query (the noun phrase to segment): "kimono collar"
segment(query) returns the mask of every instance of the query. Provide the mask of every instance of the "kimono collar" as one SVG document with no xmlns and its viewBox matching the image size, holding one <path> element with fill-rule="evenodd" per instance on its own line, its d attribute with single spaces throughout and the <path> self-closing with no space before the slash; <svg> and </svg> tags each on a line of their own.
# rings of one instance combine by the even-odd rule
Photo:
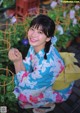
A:
<svg viewBox="0 0 80 113">
<path fill-rule="evenodd" d="M 38 57 L 40 58 L 44 56 L 45 52 L 44 53 L 44 49 L 41 49 L 39 52 L 35 53 L 35 51 L 33 47 L 30 47 L 33 49 L 33 53 Z"/>
</svg>

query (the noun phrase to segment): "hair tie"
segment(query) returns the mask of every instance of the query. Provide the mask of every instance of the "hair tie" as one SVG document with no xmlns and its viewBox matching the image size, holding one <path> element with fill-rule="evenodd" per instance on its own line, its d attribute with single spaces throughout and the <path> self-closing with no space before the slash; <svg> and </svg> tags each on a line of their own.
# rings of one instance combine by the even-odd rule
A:
<svg viewBox="0 0 80 113">
<path fill-rule="evenodd" d="M 55 36 L 51 38 L 51 43 L 54 45 L 56 45 L 57 39 L 57 37 Z"/>
</svg>

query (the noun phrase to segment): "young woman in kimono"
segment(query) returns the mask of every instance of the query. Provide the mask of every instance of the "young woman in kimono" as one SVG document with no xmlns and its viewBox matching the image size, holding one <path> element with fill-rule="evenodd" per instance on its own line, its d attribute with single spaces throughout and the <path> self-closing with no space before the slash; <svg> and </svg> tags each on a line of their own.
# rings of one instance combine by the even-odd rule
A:
<svg viewBox="0 0 80 113">
<path fill-rule="evenodd" d="M 22 55 L 18 49 L 14 48 L 10 49 L 9 54 L 8 53 L 9 58 L 13 63 L 15 68 L 16 74 L 14 80 L 15 84 L 14 93 L 19 102 L 20 107 L 25 109 L 29 108 L 33 108 L 33 112 L 36 113 L 46 113 L 54 109 L 55 105 L 55 103 L 59 103 L 64 101 L 67 100 L 72 91 L 73 83 L 72 83 L 66 88 L 59 90 L 53 90 L 52 86 L 53 86 L 56 80 L 56 79 L 59 75 L 64 69 L 65 68 L 63 60 L 60 55 L 56 48 L 53 45 L 52 40 L 54 40 L 55 23 L 54 22 L 51 18 L 45 15 L 38 15 L 32 20 L 28 31 L 28 39 L 30 46 L 27 55 L 23 61 L 22 56 Z"/>
</svg>

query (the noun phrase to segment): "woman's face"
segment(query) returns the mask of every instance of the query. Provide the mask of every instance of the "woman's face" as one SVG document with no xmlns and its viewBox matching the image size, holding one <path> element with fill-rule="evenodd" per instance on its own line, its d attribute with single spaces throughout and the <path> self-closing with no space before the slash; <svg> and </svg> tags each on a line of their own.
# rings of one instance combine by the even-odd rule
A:
<svg viewBox="0 0 80 113">
<path fill-rule="evenodd" d="M 28 36 L 29 44 L 34 47 L 35 51 L 38 52 L 45 47 L 45 43 L 49 41 L 51 39 L 47 37 L 42 30 L 42 27 L 40 25 L 39 28 L 37 28 L 34 26 L 35 27 L 31 27 L 28 32 Z"/>
</svg>

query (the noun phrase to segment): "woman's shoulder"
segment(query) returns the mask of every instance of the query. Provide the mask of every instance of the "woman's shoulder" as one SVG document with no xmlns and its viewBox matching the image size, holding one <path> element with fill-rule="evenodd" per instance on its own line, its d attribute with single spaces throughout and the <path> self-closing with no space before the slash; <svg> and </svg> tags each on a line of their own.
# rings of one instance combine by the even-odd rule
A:
<svg viewBox="0 0 80 113">
<path fill-rule="evenodd" d="M 51 44 L 50 49 L 48 53 L 50 55 L 54 55 L 60 57 L 61 57 L 60 53 L 59 52 L 53 44 L 52 46 Z"/>
</svg>

